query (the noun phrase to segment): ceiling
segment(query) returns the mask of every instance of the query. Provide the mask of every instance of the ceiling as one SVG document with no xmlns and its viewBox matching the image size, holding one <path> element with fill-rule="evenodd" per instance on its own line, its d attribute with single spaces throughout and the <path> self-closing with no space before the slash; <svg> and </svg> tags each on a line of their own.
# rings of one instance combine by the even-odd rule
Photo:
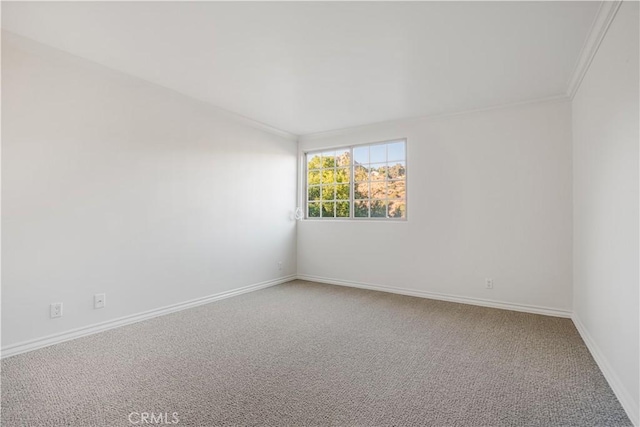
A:
<svg viewBox="0 0 640 427">
<path fill-rule="evenodd" d="M 4 29 L 144 79 L 293 134 L 307 134 L 384 121 L 467 110 L 564 95 L 600 2 L 563 2 L 149 2 L 2 2 L 2 25 Z"/>
</svg>

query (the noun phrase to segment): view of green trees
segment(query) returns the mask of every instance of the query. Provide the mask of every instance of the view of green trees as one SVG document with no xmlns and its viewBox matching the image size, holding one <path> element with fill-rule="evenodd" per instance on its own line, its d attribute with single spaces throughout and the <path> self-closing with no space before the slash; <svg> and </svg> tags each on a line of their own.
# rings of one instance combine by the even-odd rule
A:
<svg viewBox="0 0 640 427">
<path fill-rule="evenodd" d="M 308 217 L 350 217 L 350 196 L 351 166 L 350 151 L 336 155 L 334 152 L 315 155 L 308 162 L 307 186 L 308 190 Z"/>
<path fill-rule="evenodd" d="M 354 191 L 353 217 L 405 218 L 406 214 L 406 169 L 404 157 L 404 142 L 394 144 L 397 148 L 387 150 L 384 144 L 379 144 L 374 147 L 379 151 L 381 146 L 385 155 L 375 154 L 372 147 L 370 156 L 368 147 L 359 147 L 354 150 L 355 160 L 352 165 L 351 150 L 347 149 L 343 150 L 311 154 L 307 160 L 307 187 L 308 207 L 307 216 L 311 218 L 347 218 L 351 216 L 351 191 Z M 379 161 L 375 163 L 363 163 L 358 161 L 359 157 L 363 160 Z M 353 184 L 351 181 L 353 172 Z"/>
</svg>

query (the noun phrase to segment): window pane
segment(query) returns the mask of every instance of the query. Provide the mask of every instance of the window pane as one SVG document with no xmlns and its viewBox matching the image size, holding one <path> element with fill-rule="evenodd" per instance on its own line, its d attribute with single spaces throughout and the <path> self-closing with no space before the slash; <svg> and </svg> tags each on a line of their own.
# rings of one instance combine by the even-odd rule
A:
<svg viewBox="0 0 640 427">
<path fill-rule="evenodd" d="M 369 163 L 369 149 L 368 145 L 363 147 L 356 147 L 353 149 L 354 155 L 354 164 L 362 164 Z"/>
<path fill-rule="evenodd" d="M 387 209 L 386 202 L 386 201 L 377 200 L 375 201 L 371 201 L 371 217 L 385 217 L 387 216 L 386 207 Z"/>
<path fill-rule="evenodd" d="M 350 188 L 349 184 L 339 184 L 337 185 L 336 186 L 336 200 L 349 200 L 350 196 Z"/>
<path fill-rule="evenodd" d="M 321 198 L 320 194 L 321 194 L 319 186 L 315 186 L 313 187 L 309 187 L 308 190 L 308 199 L 309 201 L 318 200 Z"/>
<path fill-rule="evenodd" d="M 379 175 L 382 179 L 389 179 L 390 168 L 389 167 L 387 163 L 383 164 L 385 165 L 381 165 L 378 169 Z"/>
<path fill-rule="evenodd" d="M 386 183 L 383 181 L 379 182 L 375 182 L 373 180 L 370 184 L 370 198 L 375 199 L 385 199 L 387 195 L 386 194 Z"/>
<path fill-rule="evenodd" d="M 370 147 L 370 163 L 379 163 L 386 162 L 386 144 L 379 144 Z"/>
<path fill-rule="evenodd" d="M 314 153 L 316 154 L 310 154 L 308 155 L 308 159 L 307 168 L 309 169 L 320 168 L 321 166 L 321 157 L 319 153 Z"/>
<path fill-rule="evenodd" d="M 333 184 L 335 179 L 335 171 L 332 167 L 332 169 L 323 169 L 321 173 L 322 173 L 322 184 Z"/>
<path fill-rule="evenodd" d="M 406 182 L 403 180 L 399 181 L 387 181 L 387 198 L 392 199 L 402 199 L 406 198 Z"/>
<path fill-rule="evenodd" d="M 323 202 L 322 205 L 322 217 L 335 217 L 335 202 Z"/>
<path fill-rule="evenodd" d="M 317 170 L 315 171 L 314 170 L 308 172 L 307 183 L 309 185 L 321 184 L 320 183 L 321 172 Z"/>
<path fill-rule="evenodd" d="M 370 177 L 371 181 L 377 181 L 384 180 L 386 177 L 386 163 L 380 163 L 376 164 L 372 164 L 369 169 L 370 171 Z"/>
<path fill-rule="evenodd" d="M 354 186 L 354 199 L 368 199 L 369 197 L 369 184 L 368 182 L 365 182 L 361 183 L 355 183 Z"/>
<path fill-rule="evenodd" d="M 325 200 L 335 200 L 335 185 L 326 185 L 322 186 L 322 199 Z"/>
<path fill-rule="evenodd" d="M 394 218 L 406 218 L 406 204 L 405 200 L 399 200 L 397 201 L 393 201 L 389 202 L 389 207 L 388 205 L 389 213 L 389 217 Z"/>
<path fill-rule="evenodd" d="M 402 179 L 406 177 L 406 167 L 404 161 L 400 162 L 390 162 L 388 170 L 388 177 L 391 179 Z"/>
<path fill-rule="evenodd" d="M 350 204 L 347 200 L 343 202 L 337 202 L 336 205 L 336 216 L 339 217 L 349 217 L 350 215 Z"/>
<path fill-rule="evenodd" d="M 338 167 L 343 166 L 347 166 L 351 165 L 351 155 L 350 150 L 339 150 L 337 153 L 337 165 Z"/>
<path fill-rule="evenodd" d="M 351 169 L 349 168 L 337 168 L 336 171 L 335 176 L 336 182 L 341 183 L 346 183 L 350 182 L 350 177 Z"/>
<path fill-rule="evenodd" d="M 323 152 L 322 155 L 322 167 L 325 168 L 331 168 L 335 167 L 336 163 L 335 160 L 336 152 L 334 151 L 329 151 L 327 152 Z"/>
<path fill-rule="evenodd" d="M 356 165 L 354 171 L 354 178 L 356 182 L 367 181 L 369 178 L 369 174 L 368 169 L 364 166 L 360 165 Z"/>
<path fill-rule="evenodd" d="M 391 162 L 396 161 L 400 161 L 398 160 L 404 161 L 406 157 L 405 152 L 405 142 L 397 142 L 395 143 L 391 143 L 387 145 L 388 161 Z"/>
<path fill-rule="evenodd" d="M 354 216 L 357 217 L 369 217 L 369 201 L 358 201 L 354 202 Z"/>
<path fill-rule="evenodd" d="M 314 202 L 308 204 L 308 217 L 312 218 L 316 217 L 320 217 L 320 203 Z"/>
</svg>

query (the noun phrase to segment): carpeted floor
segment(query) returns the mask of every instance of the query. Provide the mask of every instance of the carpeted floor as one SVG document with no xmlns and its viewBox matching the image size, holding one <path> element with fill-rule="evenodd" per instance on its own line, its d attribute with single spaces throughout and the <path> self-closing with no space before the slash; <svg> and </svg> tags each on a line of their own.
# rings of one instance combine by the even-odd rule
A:
<svg viewBox="0 0 640 427">
<path fill-rule="evenodd" d="M 309 426 L 326 425 L 357 426 L 627 426 L 631 425 L 570 320 L 306 282 L 295 281 L 2 360 L 2 426 L 126 426 L 175 421 L 174 411 L 180 426 Z"/>
</svg>

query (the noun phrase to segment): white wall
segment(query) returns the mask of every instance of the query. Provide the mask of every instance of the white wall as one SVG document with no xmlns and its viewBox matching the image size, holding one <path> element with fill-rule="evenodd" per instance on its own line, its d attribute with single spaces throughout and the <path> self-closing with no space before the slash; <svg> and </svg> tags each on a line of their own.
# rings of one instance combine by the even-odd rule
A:
<svg viewBox="0 0 640 427">
<path fill-rule="evenodd" d="M 326 135 L 303 138 L 300 143 L 302 150 L 379 141 L 406 137 L 408 156 L 408 218 L 407 222 L 339 221 L 302 220 L 298 226 L 298 274 L 313 279 L 383 286 L 463 297 L 550 308 L 568 316 L 571 309 L 571 114 L 569 102 L 565 100 L 472 113 L 436 119 L 414 120 L 368 126 Z M 485 278 L 494 278 L 494 290 L 485 289 Z"/>
<path fill-rule="evenodd" d="M 639 249 L 639 176 L 638 172 L 639 152 L 639 28 L 638 2 L 623 2 L 600 47 L 573 101 L 574 223 L 574 318 L 601 367 L 630 416 L 638 425 L 639 377 Z"/>
<path fill-rule="evenodd" d="M 295 223 L 289 216 L 295 208 L 296 142 L 249 126 L 213 108 L 173 92 L 4 32 L 2 52 L 2 209 L 2 347 L 180 302 L 296 274 Z M 49 319 L 49 303 L 64 302 L 64 317 Z M 106 291 L 107 308 L 93 310 L 93 294 Z M 278 270 L 277 261 L 283 261 L 283 271 Z"/>
</svg>

